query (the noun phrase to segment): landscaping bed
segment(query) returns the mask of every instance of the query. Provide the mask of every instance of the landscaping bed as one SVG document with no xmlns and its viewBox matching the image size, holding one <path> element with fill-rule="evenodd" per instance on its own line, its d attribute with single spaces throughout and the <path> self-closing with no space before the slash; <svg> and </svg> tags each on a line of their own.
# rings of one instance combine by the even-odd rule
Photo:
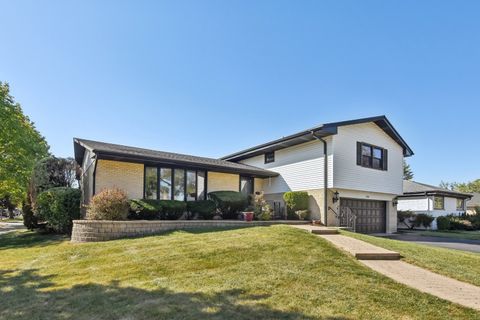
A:
<svg viewBox="0 0 480 320">
<path fill-rule="evenodd" d="M 420 292 L 397 283 L 369 269 L 320 238 L 301 230 L 285 226 L 272 226 L 229 230 L 197 230 L 169 232 L 164 235 L 99 243 L 71 244 L 66 237 L 25 232 L 18 232 L 0 236 L 0 249 L 2 257 L 0 267 L 2 295 L 0 301 L 0 319 L 249 319 L 474 319 L 480 317 L 479 313 Z"/>
</svg>

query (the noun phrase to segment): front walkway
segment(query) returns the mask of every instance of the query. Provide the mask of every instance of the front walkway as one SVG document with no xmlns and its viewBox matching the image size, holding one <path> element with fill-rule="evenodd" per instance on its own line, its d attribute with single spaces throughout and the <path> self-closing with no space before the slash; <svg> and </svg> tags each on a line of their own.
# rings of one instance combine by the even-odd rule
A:
<svg viewBox="0 0 480 320">
<path fill-rule="evenodd" d="M 328 230 L 327 233 L 331 233 L 331 228 L 311 226 L 292 226 L 299 228 L 315 233 L 319 236 L 330 242 L 337 247 L 355 256 L 360 262 L 374 270 L 396 281 L 421 291 L 458 304 L 478 310 L 480 310 L 480 287 L 449 278 L 399 260 L 392 260 L 392 256 L 395 252 L 384 249 L 350 237 L 337 234 L 318 234 Z M 382 254 L 388 253 L 386 259 L 382 259 Z"/>
</svg>

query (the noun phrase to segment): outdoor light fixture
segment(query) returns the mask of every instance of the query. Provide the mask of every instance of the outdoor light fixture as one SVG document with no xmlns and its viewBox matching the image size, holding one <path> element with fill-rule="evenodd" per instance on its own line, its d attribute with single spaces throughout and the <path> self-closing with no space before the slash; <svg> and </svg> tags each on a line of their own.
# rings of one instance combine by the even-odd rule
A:
<svg viewBox="0 0 480 320">
<path fill-rule="evenodd" d="M 333 198 L 333 203 L 336 203 L 339 199 L 339 195 L 338 191 L 335 191 Z"/>
<path fill-rule="evenodd" d="M 396 198 L 395 197 L 392 201 L 392 205 L 395 206 L 397 206 L 398 202 L 398 199 Z"/>
</svg>

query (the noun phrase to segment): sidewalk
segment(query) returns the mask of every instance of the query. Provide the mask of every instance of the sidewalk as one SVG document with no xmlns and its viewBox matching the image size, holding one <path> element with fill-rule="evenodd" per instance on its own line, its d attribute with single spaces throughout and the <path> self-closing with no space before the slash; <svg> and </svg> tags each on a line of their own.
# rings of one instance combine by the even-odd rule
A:
<svg viewBox="0 0 480 320">
<path fill-rule="evenodd" d="M 438 297 L 473 309 L 480 310 L 480 287 L 479 287 L 437 274 L 422 268 L 407 263 L 399 260 L 392 260 L 395 254 L 400 258 L 398 253 L 375 246 L 360 240 L 339 234 L 319 234 L 317 235 L 328 241 L 340 249 L 356 257 L 360 262 L 374 270 L 396 281 L 421 291 Z M 321 233 L 327 230 L 331 233 L 331 228 L 312 226 L 291 226 L 298 228 L 314 233 Z M 381 258 L 383 254 L 385 258 Z"/>
<path fill-rule="evenodd" d="M 0 235 L 3 234 L 14 231 L 18 230 L 22 230 L 26 229 L 22 222 L 0 222 Z"/>
</svg>

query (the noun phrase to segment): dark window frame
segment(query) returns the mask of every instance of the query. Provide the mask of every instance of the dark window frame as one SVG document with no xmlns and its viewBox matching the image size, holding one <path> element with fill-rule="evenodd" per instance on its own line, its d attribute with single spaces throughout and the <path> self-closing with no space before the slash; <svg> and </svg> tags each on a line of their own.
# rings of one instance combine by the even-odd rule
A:
<svg viewBox="0 0 480 320">
<path fill-rule="evenodd" d="M 433 203 L 433 209 L 436 210 L 444 210 L 445 208 L 445 197 L 443 196 L 434 196 Z M 438 199 L 442 199 L 442 206 L 440 207 L 436 205 L 436 201 L 437 197 Z"/>
<path fill-rule="evenodd" d="M 266 152 L 264 155 L 264 162 L 265 164 L 270 163 L 276 162 L 275 161 L 275 151 L 270 151 L 272 152 Z"/>
<path fill-rule="evenodd" d="M 366 168 L 378 170 L 383 171 L 388 171 L 388 150 L 382 147 L 375 145 L 363 142 L 357 142 L 357 165 Z M 364 147 L 368 148 L 370 152 L 370 156 L 363 155 L 363 151 Z M 375 150 L 379 150 L 381 153 L 381 158 L 375 157 Z M 378 160 L 380 165 L 376 166 L 374 160 Z M 365 157 L 368 158 L 368 164 L 365 164 Z"/>
<path fill-rule="evenodd" d="M 242 179 L 249 180 L 251 184 L 251 189 L 252 193 L 248 194 L 251 195 L 255 193 L 255 178 L 250 176 L 247 176 L 239 175 L 239 192 L 243 193 L 242 192 Z"/>
<path fill-rule="evenodd" d="M 197 169 L 185 167 L 178 166 L 156 165 L 150 165 L 144 164 L 143 187 L 143 199 L 147 199 L 146 196 L 146 168 L 157 168 L 157 200 L 160 200 L 160 171 L 162 168 L 167 169 L 171 169 L 171 180 L 172 184 L 171 188 L 170 199 L 168 200 L 175 200 L 174 183 L 175 175 L 177 170 L 183 170 L 184 180 L 184 195 L 183 200 L 176 200 L 179 201 L 187 201 L 187 196 L 186 192 L 187 188 L 187 171 L 195 171 L 195 182 L 197 191 L 194 201 L 203 200 L 207 200 L 207 192 L 208 184 L 207 186 L 208 178 L 208 170 L 202 169 Z M 203 182 L 204 194 L 203 199 L 199 199 L 198 194 L 198 172 L 204 172 L 204 184 Z"/>
<path fill-rule="evenodd" d="M 457 198 L 456 201 L 456 209 L 457 211 L 461 211 L 465 210 L 465 199 Z M 459 208 L 458 203 L 460 201 L 461 201 L 461 205 Z"/>
</svg>

